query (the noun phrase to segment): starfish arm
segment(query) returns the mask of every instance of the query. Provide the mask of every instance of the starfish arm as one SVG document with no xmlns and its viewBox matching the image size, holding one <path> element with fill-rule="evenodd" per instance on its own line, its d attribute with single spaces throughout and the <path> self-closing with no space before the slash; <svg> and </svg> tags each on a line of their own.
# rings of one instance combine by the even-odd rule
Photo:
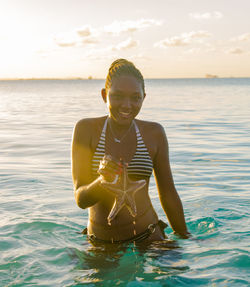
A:
<svg viewBox="0 0 250 287">
<path fill-rule="evenodd" d="M 140 181 L 132 182 L 131 181 L 131 185 L 126 191 L 126 206 L 131 215 L 134 217 L 137 215 L 137 209 L 135 201 L 134 194 L 139 190 L 145 186 L 146 182 L 146 180 L 138 180 Z"/>
<path fill-rule="evenodd" d="M 126 193 L 130 193 L 133 192 L 133 194 L 137 192 L 139 190 L 143 188 L 146 184 L 146 180 L 142 179 L 144 180 L 141 180 L 134 182 L 133 183 L 126 191 Z"/>
<path fill-rule="evenodd" d="M 101 185 L 104 189 L 110 192 L 115 195 L 119 194 L 120 195 L 124 194 L 124 191 L 118 188 L 116 184 L 115 186 L 113 183 L 106 182 L 102 182 Z"/>
<path fill-rule="evenodd" d="M 128 210 L 133 217 L 135 217 L 137 214 L 137 209 L 134 197 L 128 194 L 126 194 L 126 202 L 125 204 Z"/>
<path fill-rule="evenodd" d="M 111 222 L 117 215 L 122 208 L 125 204 L 124 197 L 116 197 L 112 208 L 107 218 L 108 222 L 108 224 L 111 224 Z"/>
</svg>

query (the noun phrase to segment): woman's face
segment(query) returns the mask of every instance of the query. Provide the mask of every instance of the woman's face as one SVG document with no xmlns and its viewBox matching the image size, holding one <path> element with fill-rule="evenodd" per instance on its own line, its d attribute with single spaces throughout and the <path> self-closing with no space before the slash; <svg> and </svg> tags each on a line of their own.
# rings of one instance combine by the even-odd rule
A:
<svg viewBox="0 0 250 287">
<path fill-rule="evenodd" d="M 109 90 L 105 92 L 106 97 L 103 97 L 108 106 L 109 110 L 110 117 L 114 120 L 121 125 L 127 125 L 131 123 L 133 119 L 137 116 L 142 106 L 143 101 L 145 97 L 145 93 L 143 91 L 142 83 L 137 79 L 133 76 L 125 76 L 125 75 L 117 78 L 112 81 L 112 84 Z"/>
</svg>

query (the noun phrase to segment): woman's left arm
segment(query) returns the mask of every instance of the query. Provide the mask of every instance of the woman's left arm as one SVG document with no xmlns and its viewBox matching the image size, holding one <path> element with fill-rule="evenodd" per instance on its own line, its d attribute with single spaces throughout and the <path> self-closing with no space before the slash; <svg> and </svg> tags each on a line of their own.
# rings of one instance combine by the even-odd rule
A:
<svg viewBox="0 0 250 287">
<path fill-rule="evenodd" d="M 166 135 L 164 129 L 161 125 L 157 124 L 156 128 L 154 130 L 155 134 L 155 138 L 157 141 L 157 149 L 156 153 L 154 157 L 154 173 L 158 190 L 160 201 L 164 211 L 166 214 L 173 231 L 182 237 L 187 238 L 189 235 L 186 225 L 184 215 L 183 207 L 179 196 L 176 190 L 173 179 L 169 159 L 169 154 L 168 143 Z"/>
</svg>

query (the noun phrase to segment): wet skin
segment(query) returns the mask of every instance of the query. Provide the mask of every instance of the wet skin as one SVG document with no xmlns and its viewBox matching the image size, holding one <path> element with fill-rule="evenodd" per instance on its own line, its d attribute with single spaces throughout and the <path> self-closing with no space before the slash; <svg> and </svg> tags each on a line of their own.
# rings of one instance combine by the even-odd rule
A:
<svg viewBox="0 0 250 287">
<path fill-rule="evenodd" d="M 161 203 L 164 210 L 174 231 L 180 234 L 187 234 L 183 211 L 181 202 L 175 188 L 169 163 L 167 138 L 164 130 L 158 123 L 135 120 L 142 106 L 145 95 L 143 91 L 142 85 L 136 78 L 129 76 L 121 76 L 113 81 L 109 90 L 102 89 L 102 96 L 109 109 L 108 127 L 106 133 L 106 153 L 117 159 L 122 158 L 123 161 L 129 163 L 133 157 L 136 149 L 136 136 L 135 131 L 131 124 L 134 119 L 137 124 L 146 146 L 153 161 L 155 178 Z M 94 152 L 99 141 L 100 136 L 106 117 L 84 119 L 79 121 L 76 125 L 74 132 L 72 144 L 72 173 L 75 190 L 75 198 L 79 207 L 84 208 L 89 208 L 89 216 L 88 229 L 89 233 L 94 233 L 98 238 L 108 240 L 121 240 L 130 238 L 134 236 L 134 232 L 139 233 L 145 231 L 149 224 L 157 223 L 158 219 L 157 215 L 152 206 L 148 193 L 149 178 L 144 178 L 146 181 L 146 185 L 136 193 L 135 198 L 137 213 L 137 217 L 133 218 L 126 207 L 122 208 L 112 222 L 111 226 L 108 225 L 107 218 L 113 205 L 115 196 L 102 187 L 100 179 L 93 178 L 91 171 L 91 161 Z M 119 168 L 115 162 L 111 161 L 104 169 L 102 176 L 105 180 L 110 181 Z M 159 240 L 165 239 L 158 227 L 148 240 Z M 119 145 L 114 140 L 114 133 L 117 138 L 122 138 L 125 132 L 126 135 Z M 135 220 L 136 224 L 132 224 Z"/>
</svg>

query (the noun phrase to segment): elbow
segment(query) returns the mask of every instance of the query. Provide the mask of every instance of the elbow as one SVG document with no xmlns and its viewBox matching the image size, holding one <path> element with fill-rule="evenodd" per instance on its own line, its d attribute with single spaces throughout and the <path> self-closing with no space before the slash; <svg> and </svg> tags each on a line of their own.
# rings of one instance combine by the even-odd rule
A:
<svg viewBox="0 0 250 287">
<path fill-rule="evenodd" d="M 85 202 L 83 198 L 80 195 L 78 191 L 79 190 L 74 190 L 74 194 L 76 203 L 79 208 L 84 209 L 88 208 L 89 207 L 85 204 L 83 203 Z"/>
<path fill-rule="evenodd" d="M 82 209 L 85 209 L 89 206 L 85 206 L 80 200 L 76 200 L 76 203 L 78 207 Z"/>
<path fill-rule="evenodd" d="M 90 199 L 89 196 L 87 196 L 84 192 L 80 192 L 79 189 L 76 189 L 74 192 L 75 200 L 78 207 L 82 209 L 85 209 L 90 207 L 96 203 L 96 200 Z"/>
</svg>

